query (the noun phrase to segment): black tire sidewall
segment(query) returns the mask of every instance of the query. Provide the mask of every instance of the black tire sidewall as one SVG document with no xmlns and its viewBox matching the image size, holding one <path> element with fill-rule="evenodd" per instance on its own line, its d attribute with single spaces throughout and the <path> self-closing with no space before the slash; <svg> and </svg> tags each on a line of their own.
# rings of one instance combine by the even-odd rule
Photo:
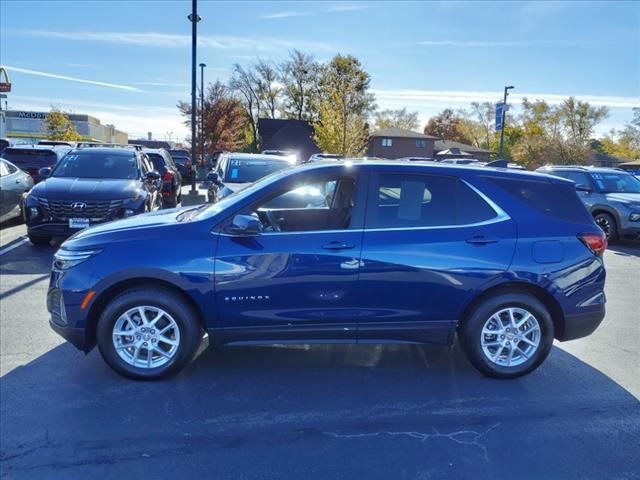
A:
<svg viewBox="0 0 640 480">
<path fill-rule="evenodd" d="M 154 380 L 168 377 L 175 374 L 187 365 L 192 359 L 199 345 L 201 337 L 201 329 L 192 308 L 178 295 L 170 291 L 159 289 L 137 289 L 120 294 L 106 306 L 99 319 L 97 330 L 97 342 L 101 355 L 112 369 L 124 376 L 139 380 Z M 146 305 L 161 308 L 172 316 L 178 326 L 180 333 L 180 344 L 174 357 L 166 364 L 156 368 L 148 369 L 143 369 L 130 365 L 120 358 L 114 347 L 112 339 L 113 328 L 117 320 L 123 313 L 131 308 L 142 305 Z"/>
<path fill-rule="evenodd" d="M 486 300 L 477 306 L 463 324 L 459 332 L 461 344 L 468 358 L 475 368 L 488 376 L 496 378 L 513 378 L 528 374 L 537 368 L 547 357 L 553 344 L 554 334 L 554 328 L 553 321 L 549 312 L 542 302 L 531 295 L 524 293 L 505 293 Z M 481 347 L 481 332 L 487 320 L 498 311 L 510 307 L 519 307 L 527 310 L 535 316 L 541 328 L 541 337 L 539 347 L 532 357 L 522 364 L 514 367 L 503 367 L 495 364 L 486 357 Z"/>
<path fill-rule="evenodd" d="M 33 246 L 45 246 L 49 245 L 51 241 L 51 237 L 28 234 L 28 238 L 30 242 Z"/>
<path fill-rule="evenodd" d="M 618 234 L 617 224 L 615 218 L 610 213 L 602 212 L 597 214 L 594 218 L 595 221 L 599 217 L 606 217 L 609 223 L 610 227 L 610 231 L 608 237 L 607 236 L 608 241 L 616 241 Z"/>
</svg>

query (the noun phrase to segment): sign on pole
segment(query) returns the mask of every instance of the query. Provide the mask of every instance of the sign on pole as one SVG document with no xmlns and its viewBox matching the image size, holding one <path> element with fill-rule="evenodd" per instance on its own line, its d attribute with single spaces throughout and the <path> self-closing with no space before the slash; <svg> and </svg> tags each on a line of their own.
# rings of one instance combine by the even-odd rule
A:
<svg viewBox="0 0 640 480">
<path fill-rule="evenodd" d="M 502 102 L 500 102 L 496 104 L 495 122 L 495 130 L 500 132 L 503 128 L 504 108 L 505 104 Z"/>
</svg>

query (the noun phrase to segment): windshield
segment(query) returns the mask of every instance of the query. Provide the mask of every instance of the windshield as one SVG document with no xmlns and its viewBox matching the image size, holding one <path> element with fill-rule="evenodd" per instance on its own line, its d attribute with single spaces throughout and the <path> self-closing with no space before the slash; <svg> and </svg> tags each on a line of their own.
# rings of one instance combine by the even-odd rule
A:
<svg viewBox="0 0 640 480">
<path fill-rule="evenodd" d="M 39 150 L 35 149 L 31 150 L 23 149 L 25 150 L 17 149 L 6 149 L 2 154 L 2 158 L 7 160 L 18 166 L 26 165 L 45 166 L 52 166 L 57 160 L 57 155 L 52 150 Z"/>
<path fill-rule="evenodd" d="M 224 181 L 230 183 L 250 183 L 262 178 L 271 173 L 287 168 L 291 164 L 287 161 L 239 159 L 230 159 L 227 169 L 224 176 Z"/>
<path fill-rule="evenodd" d="M 592 176 L 598 186 L 603 193 L 640 193 L 640 181 L 632 175 L 623 173 L 593 173 Z"/>
<path fill-rule="evenodd" d="M 136 162 L 136 158 L 132 153 L 116 152 L 90 152 L 70 153 L 64 157 L 52 173 L 51 177 L 81 178 L 124 179 L 134 179 L 138 177 L 138 171 Z"/>
</svg>

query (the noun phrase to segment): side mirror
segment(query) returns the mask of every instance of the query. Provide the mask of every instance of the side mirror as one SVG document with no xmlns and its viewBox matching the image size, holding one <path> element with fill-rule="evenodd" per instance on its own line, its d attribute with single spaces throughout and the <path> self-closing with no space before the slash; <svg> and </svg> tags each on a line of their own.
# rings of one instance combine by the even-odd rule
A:
<svg viewBox="0 0 640 480">
<path fill-rule="evenodd" d="M 39 169 L 38 174 L 41 178 L 46 178 L 51 174 L 51 170 L 53 170 L 49 167 L 43 167 Z"/>
<path fill-rule="evenodd" d="M 161 176 L 159 172 L 155 170 L 148 172 L 145 176 L 145 180 L 150 181 L 156 181 L 161 179 Z"/>
<path fill-rule="evenodd" d="M 589 193 L 591 193 L 591 189 L 587 186 L 582 184 L 576 184 L 576 190 L 579 191 Z"/>
<path fill-rule="evenodd" d="M 258 235 L 262 227 L 262 224 L 256 214 L 248 215 L 239 214 L 234 216 L 232 223 L 224 228 L 224 232 L 236 236 L 251 236 Z"/>
<path fill-rule="evenodd" d="M 207 180 L 212 183 L 217 185 L 218 183 L 219 185 L 219 178 L 217 173 L 215 172 L 209 172 L 207 175 Z"/>
</svg>

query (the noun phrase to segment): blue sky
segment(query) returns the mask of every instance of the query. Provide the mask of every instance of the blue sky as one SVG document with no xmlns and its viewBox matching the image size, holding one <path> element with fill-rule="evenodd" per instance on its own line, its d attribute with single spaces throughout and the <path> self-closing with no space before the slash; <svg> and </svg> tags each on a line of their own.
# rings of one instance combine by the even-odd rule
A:
<svg viewBox="0 0 640 480">
<path fill-rule="evenodd" d="M 610 108 L 610 116 L 599 128 L 600 133 L 623 126 L 632 116 L 631 107 L 640 105 L 640 2 L 249 2 L 199 2 L 201 40 L 197 60 L 207 64 L 206 80 L 228 80 L 232 63 L 248 64 L 260 59 L 281 61 L 293 47 L 313 54 L 320 60 L 327 60 L 337 53 L 356 55 L 372 77 L 372 85 L 379 108 L 406 108 L 419 111 L 421 123 L 445 107 L 464 108 L 472 101 L 497 101 L 505 84 L 517 86 L 510 99 L 517 102 L 523 95 L 558 102 L 570 95 Z M 155 138 L 164 139 L 170 131 L 174 140 L 183 138 L 187 132 L 175 107 L 178 100 L 189 100 L 190 64 L 190 24 L 186 18 L 191 9 L 189 1 L 1 1 L 0 6 L 0 63 L 8 69 L 14 86 L 8 108 L 46 110 L 53 104 L 65 110 L 92 114 L 137 138 L 152 130 Z"/>
</svg>

